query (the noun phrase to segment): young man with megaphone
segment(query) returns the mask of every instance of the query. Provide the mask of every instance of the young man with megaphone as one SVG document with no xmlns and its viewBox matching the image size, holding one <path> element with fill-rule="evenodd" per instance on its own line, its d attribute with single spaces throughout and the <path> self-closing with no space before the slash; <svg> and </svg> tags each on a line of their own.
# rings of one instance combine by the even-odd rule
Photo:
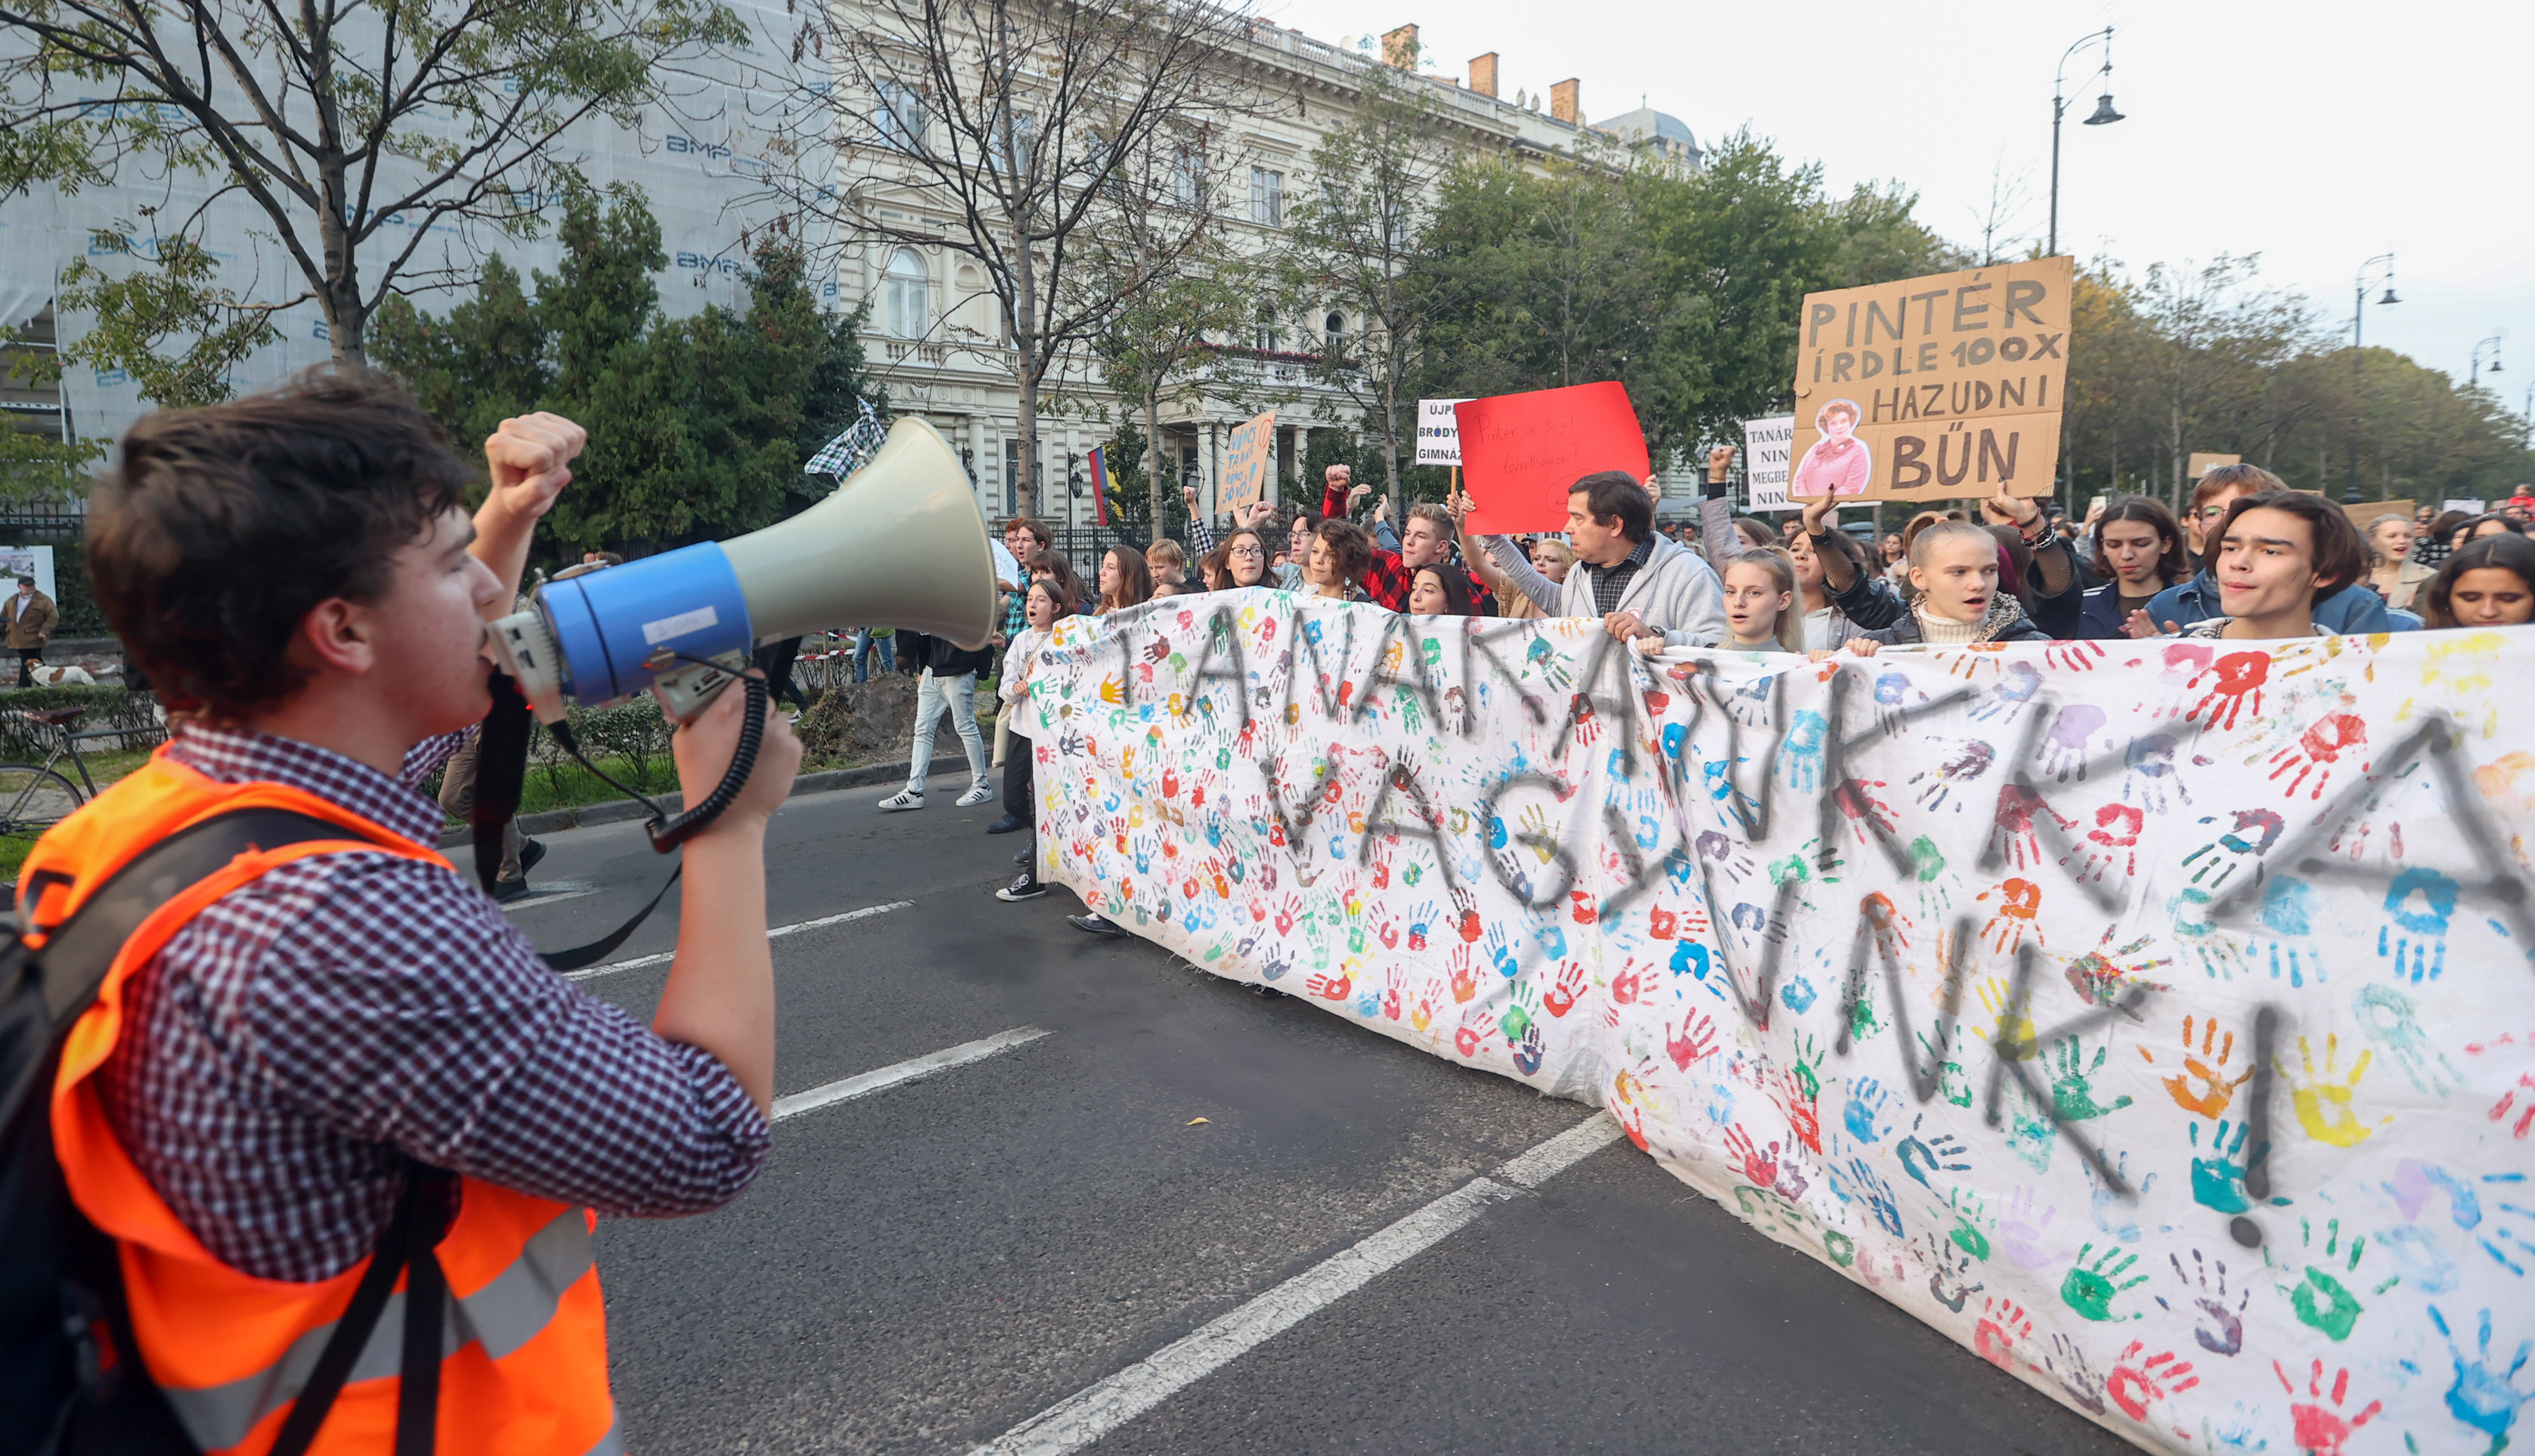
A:
<svg viewBox="0 0 2535 1456">
<path fill-rule="evenodd" d="M 182 722 L 171 744 L 46 836 L 27 861 L 19 906 L 33 931 L 62 927 L 134 857 L 220 817 L 259 812 L 279 826 L 140 923 L 65 1046 L 50 1108 L 58 1160 L 76 1207 L 115 1244 L 140 1364 L 192 1442 L 205 1451 L 402 1451 L 435 1419 L 438 1450 L 574 1456 L 619 1449 L 590 1233 L 595 1217 L 704 1213 L 736 1197 L 766 1159 L 775 1042 L 764 873 L 764 829 L 791 784 L 801 750 L 779 714 L 765 725 L 753 771 L 718 818 L 685 840 L 678 949 L 649 1026 L 556 976 L 489 899 L 433 849 L 443 817 L 421 784 L 489 706 L 486 623 L 510 612 L 534 526 L 566 485 L 585 433 L 551 413 L 507 420 L 485 444 L 491 491 L 469 519 L 466 471 L 409 398 L 372 377 L 318 372 L 259 396 L 143 418 L 92 498 L 87 558 L 107 620 Z M 689 804 L 715 786 L 739 744 L 747 695 L 726 692 L 677 731 L 673 753 Z"/>
</svg>

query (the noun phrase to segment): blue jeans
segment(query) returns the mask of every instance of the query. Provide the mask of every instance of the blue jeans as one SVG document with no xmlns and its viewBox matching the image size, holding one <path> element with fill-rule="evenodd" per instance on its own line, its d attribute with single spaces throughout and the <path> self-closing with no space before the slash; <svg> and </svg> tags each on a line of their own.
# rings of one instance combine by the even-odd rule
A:
<svg viewBox="0 0 2535 1456">
<path fill-rule="evenodd" d="M 970 673 L 949 678 L 939 677 L 928 667 L 917 683 L 917 710 L 910 755 L 908 789 L 923 794 L 927 782 L 937 727 L 946 712 L 950 714 L 965 750 L 975 786 L 988 783 L 988 756 L 974 710 L 975 674 Z"/>
<path fill-rule="evenodd" d="M 874 637 L 870 628 L 862 628 L 857 631 L 851 649 L 854 681 L 859 684 L 867 681 L 867 653 L 876 645 L 883 672 L 895 672 L 894 636 Z"/>
</svg>

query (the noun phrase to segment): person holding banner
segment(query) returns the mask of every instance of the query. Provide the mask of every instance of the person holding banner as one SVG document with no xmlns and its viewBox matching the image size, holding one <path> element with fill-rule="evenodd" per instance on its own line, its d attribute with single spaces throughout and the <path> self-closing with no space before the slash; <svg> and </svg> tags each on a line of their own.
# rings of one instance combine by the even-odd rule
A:
<svg viewBox="0 0 2535 1456">
<path fill-rule="evenodd" d="M 2323 636 L 2318 620 L 2318 605 L 2347 591 L 2366 575 L 2370 548 L 2342 510 L 2318 496 L 2289 489 L 2238 498 L 2212 534 L 2217 543 L 2216 575 L 2225 614 L 2195 624 L 2181 633 L 2185 637 L 2258 640 Z"/>
<path fill-rule="evenodd" d="M 1631 641 L 1651 632 L 1662 634 L 1671 646 L 1711 646 L 1726 637 L 1721 585 L 1714 570 L 1699 555 L 1653 532 L 1651 501 L 1638 480 L 1622 471 L 1599 471 L 1579 478 L 1569 492 L 1568 535 L 1578 561 L 1562 583 L 1536 571 L 1507 535 L 1490 535 L 1481 543 L 1499 570 L 1546 614 L 1599 620 L 1613 637 Z"/>
<path fill-rule="evenodd" d="M 2434 628 L 2486 628 L 2527 624 L 2535 615 L 2535 542 L 2521 536 L 2502 535 L 2471 542 L 2450 555 L 2445 565 L 2421 595 L 2428 624 Z"/>
<path fill-rule="evenodd" d="M 1870 567 L 1858 542 L 1834 523 L 1835 503 L 1826 495 L 1809 503 L 1789 539 L 1787 550 L 1794 572 L 1801 606 L 1799 643 L 1803 650 L 1832 650 L 1864 632 L 1890 626 L 1908 612 L 1903 602 Z"/>
<path fill-rule="evenodd" d="M 2253 495 L 2287 491 L 2284 480 L 2259 466 L 2241 463 L 2215 466 L 2203 475 L 2194 492 L 2194 516 L 2185 522 L 2203 569 L 2189 581 L 2160 593 L 2126 622 L 2126 631 L 2134 638 L 2175 634 L 2190 626 L 2224 615 L 2223 594 L 2215 576 L 2216 550 L 2205 543 L 2220 539 L 2213 528 L 2226 517 L 2236 502 Z M 2314 602 L 2314 624 L 2319 635 L 2365 635 L 2413 630 L 2410 618 L 2396 619 L 2374 592 L 2337 592 Z"/>
</svg>

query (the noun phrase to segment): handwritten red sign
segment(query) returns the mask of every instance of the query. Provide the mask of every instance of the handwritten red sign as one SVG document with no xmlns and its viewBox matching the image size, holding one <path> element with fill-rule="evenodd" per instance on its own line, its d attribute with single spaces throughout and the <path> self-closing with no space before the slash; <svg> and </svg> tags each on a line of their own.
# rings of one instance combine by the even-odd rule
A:
<svg viewBox="0 0 2535 1456">
<path fill-rule="evenodd" d="M 1474 505 L 1468 524 L 1477 533 L 1559 531 L 1566 527 L 1569 490 L 1578 478 L 1602 470 L 1621 470 L 1641 481 L 1650 471 L 1648 453 L 1640 427 L 1622 383 L 1601 383 L 1467 400 L 1456 405 L 1465 488 Z"/>
</svg>

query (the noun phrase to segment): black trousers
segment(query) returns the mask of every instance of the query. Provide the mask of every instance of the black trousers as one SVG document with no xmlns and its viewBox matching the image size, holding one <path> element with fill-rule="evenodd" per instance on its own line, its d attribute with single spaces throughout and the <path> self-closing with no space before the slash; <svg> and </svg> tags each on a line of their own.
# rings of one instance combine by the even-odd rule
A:
<svg viewBox="0 0 2535 1456">
<path fill-rule="evenodd" d="M 1006 813 L 1030 824 L 1029 832 L 1032 836 L 1029 847 L 1032 858 L 1028 874 L 1035 880 L 1035 822 L 1033 777 L 1034 755 L 1030 740 L 1015 732 L 1008 750 L 1004 770 L 1003 805 Z"/>
<path fill-rule="evenodd" d="M 31 667 L 41 659 L 44 649 L 40 647 L 17 649 L 21 658 L 21 671 L 17 687 L 26 688 L 34 686 L 31 674 Z"/>
</svg>

